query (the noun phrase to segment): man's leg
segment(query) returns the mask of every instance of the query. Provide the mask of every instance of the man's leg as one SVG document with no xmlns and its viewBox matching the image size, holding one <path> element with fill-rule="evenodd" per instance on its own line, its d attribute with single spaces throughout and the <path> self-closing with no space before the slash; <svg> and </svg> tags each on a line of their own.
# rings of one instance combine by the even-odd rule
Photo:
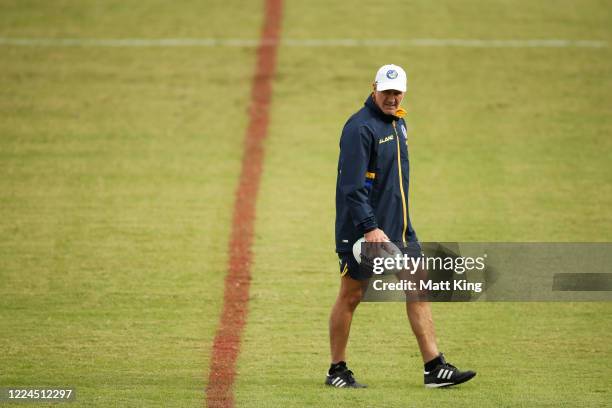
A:
<svg viewBox="0 0 612 408">
<path fill-rule="evenodd" d="M 428 362 L 439 356 L 432 314 L 429 302 L 423 300 L 428 300 L 428 292 L 422 290 L 418 291 L 406 291 L 406 308 L 407 316 L 414 334 L 416 338 L 424 363 Z M 418 287 L 420 287 L 419 282 L 428 279 L 427 270 L 422 267 L 413 272 L 407 269 L 400 270 L 397 276 L 397 280 L 403 280 L 414 283 Z M 421 251 L 420 245 L 417 243 L 408 248 L 409 253 L 416 257 L 420 257 Z M 418 251 L 416 256 L 414 251 Z"/>
<path fill-rule="evenodd" d="M 424 383 L 426 388 L 435 388 L 451 386 L 463 383 L 473 378 L 477 374 L 473 371 L 462 371 L 452 365 L 447 363 L 444 357 L 438 350 L 436 342 L 433 321 L 430 306 L 428 302 L 414 301 L 406 303 L 407 314 L 414 334 L 417 340 L 422 356 L 424 363 Z"/>
<path fill-rule="evenodd" d="M 346 361 L 346 350 L 353 314 L 361 299 L 364 288 L 364 282 L 352 279 L 347 274 L 341 277 L 341 283 L 338 295 L 335 303 L 332 309 L 329 324 L 329 329 L 331 354 L 332 364 L 342 361 Z"/>
<path fill-rule="evenodd" d="M 408 318 L 413 332 L 416 338 L 423 360 L 425 363 L 434 359 L 440 355 L 435 336 L 435 332 L 431 310 L 429 303 L 420 301 L 413 301 L 411 302 L 406 302 L 406 309 Z"/>
</svg>

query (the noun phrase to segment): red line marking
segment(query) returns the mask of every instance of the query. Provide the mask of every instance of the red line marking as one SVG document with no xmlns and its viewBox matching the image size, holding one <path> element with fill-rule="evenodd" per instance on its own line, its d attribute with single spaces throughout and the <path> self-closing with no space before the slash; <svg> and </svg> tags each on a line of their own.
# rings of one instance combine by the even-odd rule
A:
<svg viewBox="0 0 612 408">
<path fill-rule="evenodd" d="M 257 51 L 257 65 L 253 81 L 248 125 L 244 141 L 244 153 L 234 209 L 231 235 L 229 243 L 229 257 L 228 272 L 225 279 L 224 302 L 219 324 L 213 345 L 209 374 L 206 403 L 209 408 L 228 408 L 234 406 L 232 387 L 236 374 L 236 362 L 239 354 L 241 335 L 247 319 L 252 256 L 251 246 L 253 238 L 256 201 L 264 155 L 263 142 L 267 134 L 272 87 L 272 81 L 275 71 L 277 46 L 280 36 L 282 9 L 282 0 L 265 0 L 265 19 L 260 41 Z"/>
</svg>

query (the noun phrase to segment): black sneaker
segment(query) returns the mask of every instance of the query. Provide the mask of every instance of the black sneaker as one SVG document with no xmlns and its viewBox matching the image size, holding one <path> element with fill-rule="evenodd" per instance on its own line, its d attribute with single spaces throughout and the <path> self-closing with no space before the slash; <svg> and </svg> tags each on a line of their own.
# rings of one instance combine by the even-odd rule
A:
<svg viewBox="0 0 612 408">
<path fill-rule="evenodd" d="M 462 371 L 450 364 L 446 362 L 443 355 L 440 355 L 441 363 L 434 369 L 430 371 L 424 371 L 424 383 L 426 388 L 433 388 L 446 387 L 460 384 L 468 381 L 477 375 L 475 371 Z"/>
<path fill-rule="evenodd" d="M 365 388 L 368 387 L 364 384 L 358 383 L 354 378 L 352 371 L 348 369 L 345 362 L 340 362 L 333 371 L 329 371 L 326 377 L 325 383 L 326 385 L 338 388 Z"/>
</svg>

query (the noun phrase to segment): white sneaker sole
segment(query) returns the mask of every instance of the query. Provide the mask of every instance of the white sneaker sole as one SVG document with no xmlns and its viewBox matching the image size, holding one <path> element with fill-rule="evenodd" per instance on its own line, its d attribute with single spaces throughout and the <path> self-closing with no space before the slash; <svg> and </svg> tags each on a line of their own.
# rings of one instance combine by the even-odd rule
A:
<svg viewBox="0 0 612 408">
<path fill-rule="evenodd" d="M 445 383 L 431 383 L 425 384 L 425 387 L 428 388 L 437 388 L 447 386 L 454 384 L 455 383 L 449 382 Z"/>
</svg>

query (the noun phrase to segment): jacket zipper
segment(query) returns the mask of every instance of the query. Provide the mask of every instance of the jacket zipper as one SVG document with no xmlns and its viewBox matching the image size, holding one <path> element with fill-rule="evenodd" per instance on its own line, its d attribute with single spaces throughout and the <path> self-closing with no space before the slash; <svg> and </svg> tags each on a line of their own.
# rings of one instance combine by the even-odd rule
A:
<svg viewBox="0 0 612 408">
<path fill-rule="evenodd" d="M 392 123 L 396 140 L 397 152 L 397 158 L 399 178 L 399 182 L 402 202 L 403 218 L 402 240 L 403 242 L 405 248 L 406 246 L 406 242 L 405 235 L 407 227 L 407 208 L 403 186 L 403 180 L 401 162 L 401 157 L 399 137 L 397 132 L 396 125 L 396 121 L 393 121 Z"/>
</svg>

